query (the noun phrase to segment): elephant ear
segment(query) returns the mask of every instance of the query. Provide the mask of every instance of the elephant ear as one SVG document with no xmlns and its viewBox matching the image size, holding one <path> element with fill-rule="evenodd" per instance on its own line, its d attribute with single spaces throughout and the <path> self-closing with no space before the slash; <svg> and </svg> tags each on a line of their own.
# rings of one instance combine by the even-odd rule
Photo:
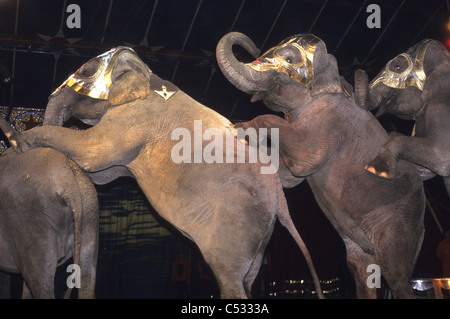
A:
<svg viewBox="0 0 450 319">
<path fill-rule="evenodd" d="M 108 100 L 111 105 L 119 105 L 131 102 L 137 99 L 145 99 L 150 93 L 150 88 L 149 81 L 145 75 L 140 72 L 126 72 L 120 78 L 116 80 L 112 83 L 110 88 Z"/>
<path fill-rule="evenodd" d="M 434 97 L 439 95 L 443 92 L 447 92 L 448 88 L 448 80 L 450 73 L 450 54 L 446 47 L 440 42 L 435 40 L 431 40 L 426 51 L 423 65 L 426 78 L 423 89 L 423 100 L 427 101 Z"/>
<path fill-rule="evenodd" d="M 322 93 L 342 93 L 341 81 L 340 76 L 338 70 L 336 59 L 332 55 L 327 53 L 326 44 L 322 41 L 320 41 L 317 46 L 316 50 L 314 54 L 313 64 L 314 76 L 312 81 L 311 90 L 311 97 Z"/>
</svg>

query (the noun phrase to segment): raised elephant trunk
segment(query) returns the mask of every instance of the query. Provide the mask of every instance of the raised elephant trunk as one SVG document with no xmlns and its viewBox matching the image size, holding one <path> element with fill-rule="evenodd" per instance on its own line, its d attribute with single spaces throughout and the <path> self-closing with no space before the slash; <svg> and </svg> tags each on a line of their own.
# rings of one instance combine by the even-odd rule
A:
<svg viewBox="0 0 450 319">
<path fill-rule="evenodd" d="M 255 70 L 247 66 L 243 63 L 237 60 L 233 54 L 232 47 L 236 44 L 242 47 L 256 59 L 259 55 L 260 51 L 250 39 L 244 34 L 237 32 L 231 32 L 222 37 L 217 46 L 216 53 L 218 64 L 225 77 L 237 88 L 247 93 L 254 93 L 262 90 L 261 85 L 261 72 Z"/>
<path fill-rule="evenodd" d="M 354 77 L 355 95 L 355 101 L 357 105 L 364 109 L 369 110 L 375 109 L 378 105 L 375 97 L 370 92 L 369 87 L 369 83 L 367 74 L 365 71 L 358 69 L 360 70 L 356 70 Z"/>
<path fill-rule="evenodd" d="M 47 106 L 43 123 L 43 125 L 50 125 L 63 126 L 64 122 L 64 112 L 62 112 L 54 107 L 50 107 L 50 102 Z"/>
<path fill-rule="evenodd" d="M 64 88 L 61 91 L 54 93 L 50 96 L 49 101 L 46 107 L 43 125 L 52 125 L 63 126 L 64 122 L 68 120 L 67 116 L 70 113 L 69 106 L 71 102 L 71 98 L 73 98 L 76 96 L 70 97 L 68 94 L 70 89 Z"/>
</svg>

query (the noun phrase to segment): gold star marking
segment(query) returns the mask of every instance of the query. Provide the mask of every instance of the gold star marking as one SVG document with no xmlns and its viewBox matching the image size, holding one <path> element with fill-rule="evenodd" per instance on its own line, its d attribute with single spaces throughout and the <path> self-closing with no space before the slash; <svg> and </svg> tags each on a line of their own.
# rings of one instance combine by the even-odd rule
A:
<svg viewBox="0 0 450 319">
<path fill-rule="evenodd" d="M 175 93 L 177 92 L 173 91 L 167 91 L 167 87 L 163 85 L 161 91 L 155 90 L 154 91 L 161 96 L 166 100 L 167 100 Z"/>
</svg>

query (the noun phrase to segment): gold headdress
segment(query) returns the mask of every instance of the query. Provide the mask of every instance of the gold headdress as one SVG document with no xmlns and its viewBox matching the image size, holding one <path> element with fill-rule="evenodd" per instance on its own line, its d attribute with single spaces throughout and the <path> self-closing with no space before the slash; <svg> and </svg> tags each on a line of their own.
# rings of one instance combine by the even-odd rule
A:
<svg viewBox="0 0 450 319">
<path fill-rule="evenodd" d="M 423 90 L 424 85 L 426 77 L 424 70 L 423 64 L 426 51 L 428 45 L 430 41 L 430 39 L 422 44 L 417 52 L 414 62 L 412 61 L 412 57 L 405 53 L 400 54 L 393 59 L 389 61 L 379 77 L 369 85 L 372 90 L 377 84 L 382 83 L 385 85 L 393 88 L 402 89 L 412 86 L 416 86 L 419 90 Z M 400 57 L 402 57 L 407 60 L 408 66 L 405 71 L 398 73 L 395 72 L 390 69 L 392 62 Z"/>
<path fill-rule="evenodd" d="M 112 82 L 111 75 L 116 60 L 120 54 L 127 51 L 133 54 L 136 54 L 134 50 L 128 47 L 116 47 L 90 60 L 73 74 L 57 89 L 52 94 L 52 95 L 59 91 L 62 88 L 67 86 L 79 93 L 96 99 L 108 99 L 109 91 Z M 80 72 L 86 64 L 91 62 L 96 61 L 98 65 L 96 72 L 93 74 L 88 76 L 84 75 Z"/>
<path fill-rule="evenodd" d="M 246 65 L 258 71 L 262 71 L 273 70 L 284 73 L 291 77 L 294 80 L 303 84 L 310 89 L 314 75 L 313 64 L 314 55 L 317 45 L 321 40 L 313 35 L 309 34 L 303 35 L 296 35 L 284 40 L 280 44 L 266 52 L 257 60 Z M 288 46 L 294 47 L 299 51 L 301 59 L 296 63 L 290 63 L 278 54 L 280 50 Z"/>
</svg>

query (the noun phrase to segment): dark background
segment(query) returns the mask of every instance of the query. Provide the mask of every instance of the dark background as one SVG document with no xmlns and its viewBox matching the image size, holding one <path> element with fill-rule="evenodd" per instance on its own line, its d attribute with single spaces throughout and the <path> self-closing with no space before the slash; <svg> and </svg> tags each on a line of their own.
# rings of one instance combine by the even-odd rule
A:
<svg viewBox="0 0 450 319">
<path fill-rule="evenodd" d="M 223 76 L 217 66 L 214 52 L 217 42 L 226 32 L 237 31 L 245 33 L 264 51 L 291 35 L 299 33 L 312 33 L 324 40 L 330 53 L 336 57 L 341 73 L 349 83 L 353 83 L 353 72 L 358 68 L 366 69 L 370 77 L 374 76 L 386 62 L 423 38 L 433 38 L 446 43 L 450 38 L 447 23 L 450 19 L 446 0 L 392 0 L 376 1 L 338 0 L 332 1 L 310 0 L 106 0 L 101 1 L 9 0 L 0 3 L 0 106 L 44 109 L 50 93 L 87 60 L 116 46 L 123 45 L 132 47 L 157 75 L 172 82 L 195 99 L 233 120 L 246 120 L 270 111 L 260 103 L 251 104 L 248 96 L 235 89 Z M 194 290 L 210 283 L 201 281 L 196 266 L 201 258 L 195 248 L 156 216 L 132 181 L 122 180 L 98 190 L 102 209 L 101 248 L 99 259 L 98 298 L 177 297 L 179 291 L 170 279 L 173 263 L 181 249 L 191 262 L 191 296 L 205 297 L 204 292 L 215 294 L 215 288 Z M 321 280 L 329 280 L 330 289 L 340 288 L 333 294 L 339 297 L 353 297 L 352 281 L 345 267 L 345 249 L 341 240 L 317 206 L 308 185 L 304 183 L 286 193 L 293 218 L 311 252 Z M 265 283 L 262 290 L 259 280 L 255 289 L 261 296 L 281 297 L 308 296 L 310 285 L 300 280 L 309 280 L 309 273 L 302 256 L 288 234 L 278 226 L 268 247 L 268 262 L 261 274 Z M 428 204 L 425 218 L 426 236 L 413 277 L 441 277 L 440 265 L 434 253 L 438 242 L 442 239 L 441 230 L 450 228 L 450 202 L 440 179 L 435 178 L 425 183 Z M 379 120 L 388 131 L 397 130 L 409 134 L 412 124 L 385 116 Z M 366 21 L 370 14 L 365 10 L 372 2 L 381 8 L 381 28 L 368 29 Z M 81 28 L 68 28 L 66 22 L 70 15 L 66 10 L 67 6 L 74 3 L 80 6 Z M 157 225 L 148 226 L 148 219 L 156 218 Z M 242 58 L 247 58 L 243 52 L 235 51 Z M 140 225 L 140 232 L 132 228 Z"/>
</svg>

